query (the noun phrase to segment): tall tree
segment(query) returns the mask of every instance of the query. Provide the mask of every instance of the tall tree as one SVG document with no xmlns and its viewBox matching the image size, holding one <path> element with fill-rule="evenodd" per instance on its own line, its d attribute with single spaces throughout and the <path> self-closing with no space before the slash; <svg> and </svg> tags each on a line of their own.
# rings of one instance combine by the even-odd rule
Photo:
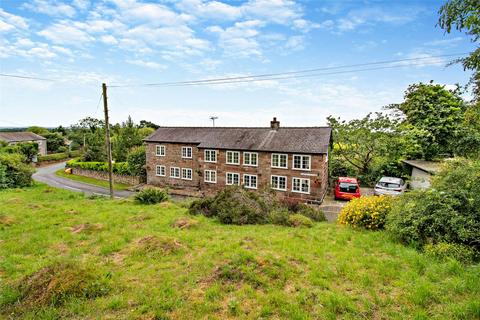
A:
<svg viewBox="0 0 480 320">
<path fill-rule="evenodd" d="M 125 123 L 124 121 L 121 126 L 115 130 L 117 133 L 113 141 L 113 154 L 116 161 L 126 161 L 127 155 L 130 150 L 134 147 L 142 145 L 142 138 L 139 133 L 139 129 L 132 120 L 130 115 Z"/>
<path fill-rule="evenodd" d="M 406 136 L 416 143 L 421 149 L 420 156 L 427 160 L 430 160 L 436 157 L 448 155 L 453 155 L 455 142 L 460 133 L 464 114 L 466 106 L 463 100 L 460 96 L 459 90 L 450 91 L 441 85 L 420 83 L 409 86 L 404 97 L 404 102 L 397 104 L 393 104 L 387 107 L 393 111 L 401 122 L 401 128 L 406 132 Z"/>
<path fill-rule="evenodd" d="M 454 28 L 459 31 L 463 32 L 472 37 L 471 41 L 478 44 L 480 41 L 480 0 L 450 0 L 441 7 L 439 11 L 439 18 L 438 25 L 448 33 Z M 457 61 L 463 64 L 464 69 L 473 71 L 474 73 L 470 81 L 473 86 L 473 90 L 475 95 L 476 101 L 480 103 L 480 47 L 478 46 L 468 57 L 459 59 Z"/>
</svg>

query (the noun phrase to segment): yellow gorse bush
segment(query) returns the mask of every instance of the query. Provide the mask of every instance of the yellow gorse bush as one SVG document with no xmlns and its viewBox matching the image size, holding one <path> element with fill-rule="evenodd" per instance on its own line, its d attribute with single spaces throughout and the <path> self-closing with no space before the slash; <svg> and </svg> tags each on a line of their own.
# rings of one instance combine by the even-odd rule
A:
<svg viewBox="0 0 480 320">
<path fill-rule="evenodd" d="M 338 218 L 338 223 L 343 224 L 350 225 L 354 227 L 365 227 L 363 228 L 374 230 L 383 228 L 386 220 L 387 215 L 391 209 L 393 200 L 392 197 L 386 196 L 363 196 L 363 197 L 351 200 L 342 210 Z"/>
</svg>

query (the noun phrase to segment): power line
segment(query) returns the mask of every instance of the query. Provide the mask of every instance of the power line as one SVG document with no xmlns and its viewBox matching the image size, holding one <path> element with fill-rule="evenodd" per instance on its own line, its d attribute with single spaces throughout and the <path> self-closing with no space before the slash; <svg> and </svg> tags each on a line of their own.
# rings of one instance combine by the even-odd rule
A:
<svg viewBox="0 0 480 320">
<path fill-rule="evenodd" d="M 43 78 L 36 77 L 24 76 L 19 75 L 7 74 L 0 73 L 0 76 L 5 77 L 17 78 L 24 79 L 37 80 L 44 81 L 48 81 L 53 82 L 58 81 L 58 80 Z"/>
<path fill-rule="evenodd" d="M 122 87 L 140 87 L 175 86 L 189 85 L 206 84 L 223 84 L 231 81 L 242 80 L 248 80 L 244 82 L 259 81 L 263 81 L 277 79 L 287 79 L 294 78 L 293 75 L 296 75 L 304 73 L 310 73 L 318 71 L 334 70 L 339 69 L 352 68 L 364 66 L 387 64 L 398 63 L 412 61 L 418 61 L 445 57 L 460 56 L 468 53 L 456 53 L 454 54 L 449 54 L 424 57 L 411 58 L 392 60 L 388 60 L 373 62 L 357 64 L 329 67 L 325 67 L 278 73 L 270 73 L 247 76 L 229 77 L 209 79 L 173 82 L 151 83 L 127 85 L 110 85 L 109 87 L 115 88 Z M 283 75 L 287 76 L 291 75 L 293 77 L 272 78 L 270 77 L 284 76 Z M 378 70 L 376 69 L 362 69 L 359 71 L 374 70 Z M 258 78 L 266 78 L 268 79 L 254 80 Z M 399 67 L 404 67 L 409 65 L 399 65 Z M 336 74 L 334 73 L 322 73 L 325 74 Z M 297 77 L 306 77 L 304 76 L 294 76 Z M 338 72 L 342 74 L 346 72 Z M 241 83 L 245 81 L 237 81 Z M 349 71 L 350 72 L 354 72 L 354 70 Z"/>
</svg>

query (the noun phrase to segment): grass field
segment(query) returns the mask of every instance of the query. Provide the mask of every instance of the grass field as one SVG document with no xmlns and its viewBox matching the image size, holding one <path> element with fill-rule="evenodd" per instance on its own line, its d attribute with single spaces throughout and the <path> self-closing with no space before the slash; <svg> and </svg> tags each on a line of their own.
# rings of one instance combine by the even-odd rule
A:
<svg viewBox="0 0 480 320">
<path fill-rule="evenodd" d="M 109 182 L 107 181 L 77 175 L 65 173 L 63 168 L 59 170 L 54 173 L 58 176 L 72 180 L 87 183 L 106 188 L 109 188 Z M 114 183 L 113 188 L 114 186 L 114 190 L 125 190 L 131 187 L 133 187 L 129 185 L 120 183 Z"/>
<path fill-rule="evenodd" d="M 236 318 L 260 319 L 478 319 L 480 315 L 480 269 L 478 265 L 465 267 L 455 261 L 441 262 L 433 260 L 416 251 L 393 242 L 382 232 L 355 231 L 347 227 L 318 222 L 313 228 L 305 229 L 268 225 L 258 226 L 226 226 L 203 217 L 190 217 L 181 205 L 169 203 L 150 206 L 136 204 L 129 200 L 110 200 L 103 198 L 88 198 L 80 194 L 40 185 L 31 188 L 0 192 L 0 318 L 25 319 L 228 319 Z M 173 226 L 183 218 L 182 228 Z"/>
</svg>

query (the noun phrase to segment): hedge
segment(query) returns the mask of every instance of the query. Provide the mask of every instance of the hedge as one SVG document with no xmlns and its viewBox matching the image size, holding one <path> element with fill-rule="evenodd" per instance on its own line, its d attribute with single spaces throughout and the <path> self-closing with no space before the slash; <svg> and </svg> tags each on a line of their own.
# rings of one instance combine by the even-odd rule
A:
<svg viewBox="0 0 480 320">
<path fill-rule="evenodd" d="M 68 158 L 77 157 L 81 155 L 81 151 L 79 150 L 75 150 L 77 151 L 66 152 L 50 154 L 43 156 L 38 156 L 38 162 L 51 161 L 63 160 Z"/>
<path fill-rule="evenodd" d="M 78 168 L 87 170 L 108 172 L 108 162 L 83 162 L 78 159 L 74 159 L 67 162 L 65 166 L 72 168 Z M 127 162 L 117 162 L 113 164 L 113 173 L 124 175 L 131 175 L 129 166 Z"/>
</svg>

